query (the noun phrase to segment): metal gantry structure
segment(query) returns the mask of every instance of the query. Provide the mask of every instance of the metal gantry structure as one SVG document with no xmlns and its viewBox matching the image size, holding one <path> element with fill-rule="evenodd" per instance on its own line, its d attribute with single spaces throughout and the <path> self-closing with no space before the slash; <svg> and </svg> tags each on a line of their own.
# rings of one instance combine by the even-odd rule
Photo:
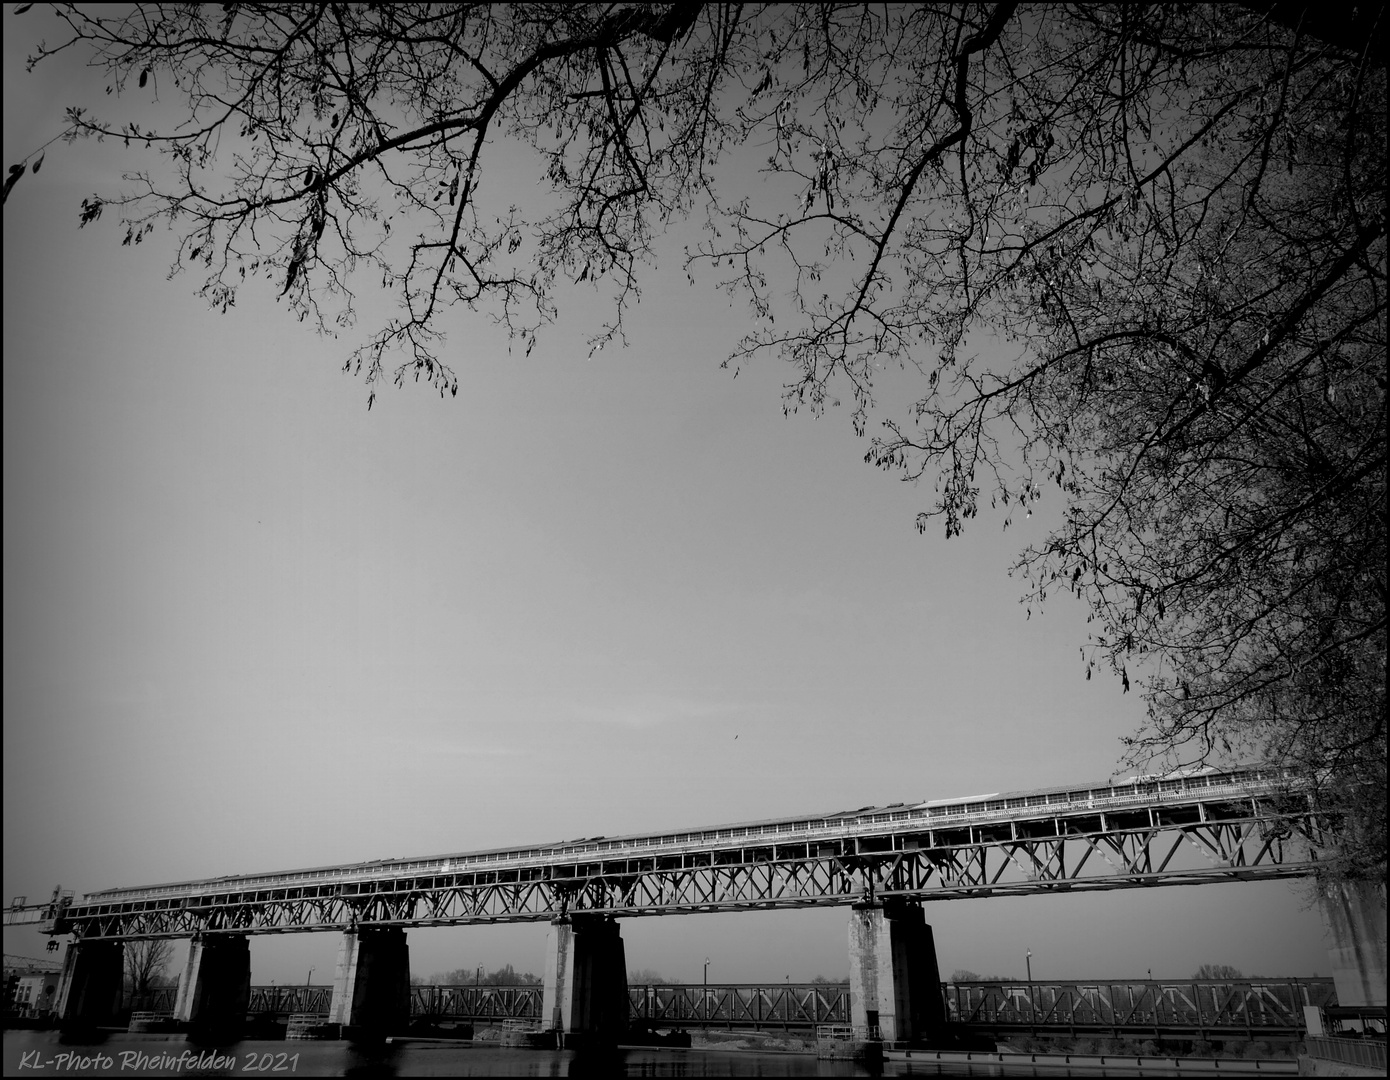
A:
<svg viewBox="0 0 1390 1080">
<path fill-rule="evenodd" d="M 1295 775 L 1284 770 L 1251 766 L 1221 771 L 1207 769 L 1068 787 L 876 807 L 670 833 L 588 838 L 539 846 L 403 859 L 92 892 L 78 898 L 58 893 L 48 905 L 15 905 L 6 914 L 6 923 L 39 922 L 45 932 L 91 940 L 271 933 L 546 920 L 583 913 L 629 916 L 836 905 L 896 899 L 920 901 L 1295 877 L 1314 871 L 1320 826 Z"/>
</svg>

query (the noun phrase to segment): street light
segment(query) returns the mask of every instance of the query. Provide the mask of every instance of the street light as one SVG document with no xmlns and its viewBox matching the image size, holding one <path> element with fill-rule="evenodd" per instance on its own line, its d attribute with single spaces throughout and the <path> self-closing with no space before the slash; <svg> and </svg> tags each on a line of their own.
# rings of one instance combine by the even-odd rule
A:
<svg viewBox="0 0 1390 1080">
<path fill-rule="evenodd" d="M 308 971 L 305 984 L 306 988 L 311 984 L 312 975 L 315 969 L 313 966 Z"/>
<path fill-rule="evenodd" d="M 1027 950 L 1025 959 L 1027 967 L 1027 976 L 1030 983 L 1032 982 L 1031 969 L 1031 950 Z"/>
<path fill-rule="evenodd" d="M 704 961 L 703 978 L 703 1006 L 704 1018 L 707 1022 L 709 1018 L 708 975 L 708 969 L 710 961 L 707 956 Z"/>
</svg>

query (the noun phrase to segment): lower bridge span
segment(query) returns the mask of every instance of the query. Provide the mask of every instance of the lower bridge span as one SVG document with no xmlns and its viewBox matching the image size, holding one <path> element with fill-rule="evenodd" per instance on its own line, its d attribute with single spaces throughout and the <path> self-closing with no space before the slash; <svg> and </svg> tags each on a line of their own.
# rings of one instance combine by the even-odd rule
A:
<svg viewBox="0 0 1390 1080">
<path fill-rule="evenodd" d="M 1074 981 L 1070 982 L 966 982 L 941 984 L 948 1018 L 979 1033 L 1006 1038 L 1014 1035 L 1153 1038 L 1189 1038 L 1213 1040 L 1301 1038 L 1306 1032 L 1303 1010 L 1306 1006 L 1331 1007 L 1338 1003 L 1332 978 L 1315 979 Z M 850 995 L 848 983 L 788 983 L 780 984 L 661 984 L 628 986 L 630 1024 L 658 1028 L 699 1028 L 767 1030 L 813 1030 L 817 1025 L 850 1023 Z M 485 1024 L 542 1020 L 542 987 L 538 985 L 416 985 L 411 988 L 411 1019 Z M 251 1016 L 328 1015 L 333 990 L 330 986 L 252 986 L 248 1012 Z M 159 1012 L 171 1012 L 176 991 L 170 986 L 143 996 L 137 1006 Z"/>
</svg>

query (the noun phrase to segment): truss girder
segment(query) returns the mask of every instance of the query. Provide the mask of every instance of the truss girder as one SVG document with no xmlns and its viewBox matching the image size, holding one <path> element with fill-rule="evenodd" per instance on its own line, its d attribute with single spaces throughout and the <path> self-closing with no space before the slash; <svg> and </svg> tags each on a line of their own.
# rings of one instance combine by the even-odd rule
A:
<svg viewBox="0 0 1390 1080">
<path fill-rule="evenodd" d="M 757 844 L 731 842 L 727 848 L 660 856 L 609 857 L 599 862 L 540 862 L 507 868 L 374 877 L 364 880 L 238 888 L 234 879 L 190 886 L 184 894 L 69 905 L 49 926 L 50 932 L 97 938 L 185 937 L 200 933 L 264 933 L 337 930 L 358 926 L 417 926 L 548 920 L 573 911 L 629 916 L 846 904 L 877 897 L 929 901 L 993 895 L 1021 895 L 1300 876 L 1312 871 L 1316 822 L 1305 814 L 1281 814 L 1269 804 L 1251 800 L 1210 813 L 1202 806 L 1145 815 L 1084 814 L 1016 824 L 1010 830 L 977 828 L 925 829 L 910 822 L 835 843 Z"/>
<path fill-rule="evenodd" d="M 436 1019 L 463 1019 L 483 1021 L 534 1020 L 541 1016 L 543 987 L 535 985 L 513 986 L 464 985 L 460 986 L 426 985 L 411 987 L 411 1016 Z"/>
<path fill-rule="evenodd" d="M 332 986 L 252 986 L 250 993 L 247 1015 L 329 1014 L 332 996 Z"/>
<path fill-rule="evenodd" d="M 1089 1034 L 1193 1034 L 1199 1037 L 1244 1034 L 1254 1037 L 1265 1035 L 1296 1035 L 1304 1031 L 1303 1007 L 1335 1003 L 1335 985 L 1332 979 L 1093 983 L 961 983 L 943 987 L 950 1019 L 998 1032 L 1063 1029 Z"/>
<path fill-rule="evenodd" d="M 943 984 L 942 992 L 950 1019 L 995 1032 L 1191 1035 L 1214 1038 L 1292 1036 L 1302 1031 L 1304 1005 L 1325 1006 L 1336 1003 L 1334 981 L 1330 979 L 1277 980 L 1000 983 Z M 805 1028 L 850 1022 L 848 984 L 806 984 L 635 985 L 628 987 L 630 1022 L 655 1027 Z M 542 1005 L 541 986 L 426 985 L 411 987 L 411 1012 L 416 1018 L 486 1022 L 540 1020 Z M 302 986 L 252 986 L 247 1015 L 328 1014 L 332 993 L 330 985 Z M 142 1006 L 160 1012 L 172 1012 L 176 987 L 155 988 L 142 999 Z"/>
<path fill-rule="evenodd" d="M 850 1022 L 848 987 L 838 984 L 790 984 L 781 986 L 719 985 L 662 985 L 629 987 L 630 1022 L 648 1026 L 812 1027 L 818 1024 L 842 1024 Z"/>
</svg>

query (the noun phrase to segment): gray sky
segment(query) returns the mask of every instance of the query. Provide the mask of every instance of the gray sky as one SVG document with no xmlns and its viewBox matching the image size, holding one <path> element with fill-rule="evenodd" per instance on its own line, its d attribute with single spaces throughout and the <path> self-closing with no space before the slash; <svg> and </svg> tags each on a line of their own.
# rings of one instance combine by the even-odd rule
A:
<svg viewBox="0 0 1390 1080">
<path fill-rule="evenodd" d="M 1019 547 L 1044 533 L 1046 512 L 1007 530 L 986 514 L 954 542 L 912 527 L 932 493 L 865 466 L 846 412 L 783 418 L 778 365 L 767 360 L 733 377 L 719 366 L 744 330 L 744 312 L 702 281 L 688 287 L 674 235 L 629 323 L 630 347 L 586 358 L 585 340 L 601 318 L 588 292 L 561 295 L 561 320 L 523 360 L 488 323 L 452 318 L 447 351 L 462 380 L 457 400 L 387 389 L 368 414 L 364 384 L 338 371 L 354 342 L 319 338 L 277 306 L 272 283 L 246 288 L 228 316 L 207 312 L 188 276 L 165 282 L 172 245 L 163 230 L 127 249 L 114 217 L 77 229 L 78 202 L 139 160 L 113 144 L 50 147 L 42 173 L 21 179 L 4 210 L 4 897 L 133 884 L 723 822 L 1100 779 L 1110 775 L 1143 706 L 1109 677 L 1083 678 L 1084 610 L 1065 597 L 1028 620 L 1007 569 Z M 1274 976 L 1329 972 L 1318 921 L 1295 886 L 1277 883 L 931 904 L 942 967 L 1021 976 L 1030 946 L 1037 977 L 1185 976 L 1208 960 Z M 753 981 L 846 973 L 846 910 L 625 920 L 628 964 L 679 978 Z M 99 100 L 101 84 L 68 62 L 24 74 L 23 57 L 49 18 L 38 10 L 5 21 L 5 165 L 59 132 L 63 106 Z M 412 931 L 417 973 L 483 964 L 541 971 L 545 926 Z M 337 942 L 333 934 L 253 939 L 254 982 L 329 979 Z M 5 951 L 37 954 L 38 935 L 7 929 Z"/>
</svg>

